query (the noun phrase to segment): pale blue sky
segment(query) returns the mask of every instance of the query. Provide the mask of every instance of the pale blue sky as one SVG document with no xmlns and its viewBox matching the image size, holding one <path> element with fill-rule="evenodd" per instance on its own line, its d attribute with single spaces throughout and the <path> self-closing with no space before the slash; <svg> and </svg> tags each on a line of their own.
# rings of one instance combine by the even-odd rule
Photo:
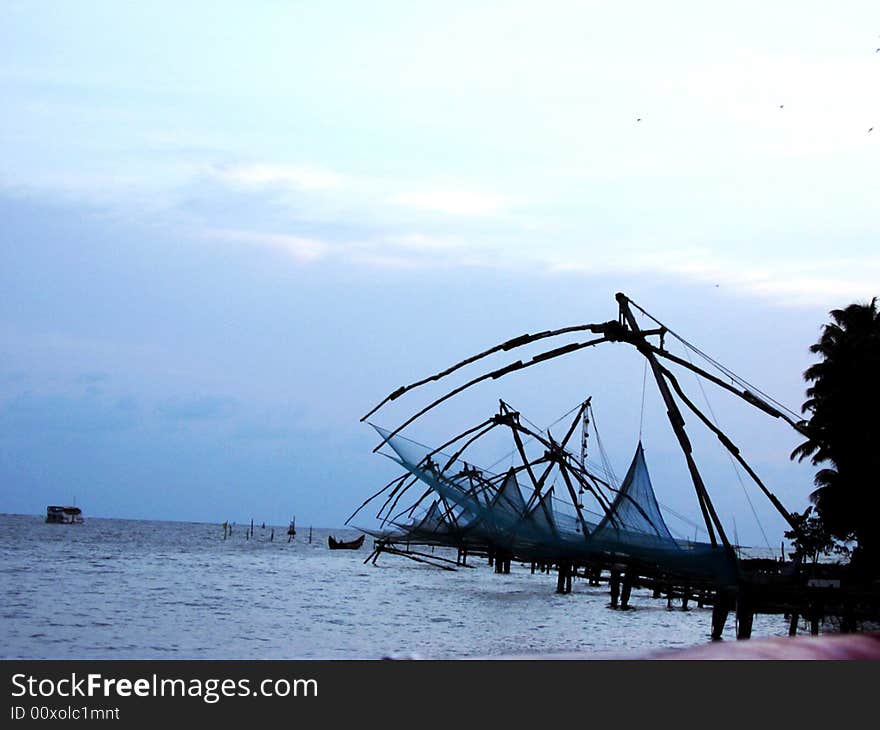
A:
<svg viewBox="0 0 880 730">
<path fill-rule="evenodd" d="M 88 514 L 207 520 L 249 519 L 340 524 L 354 505 L 393 474 L 388 463 L 369 453 L 374 438 L 356 419 L 391 389 L 510 335 L 614 316 L 613 293 L 620 289 L 794 408 L 803 400 L 801 373 L 828 309 L 876 295 L 880 272 L 877 170 L 880 165 L 880 7 L 875 3 L 568 3 L 238 3 L 6 2 L 0 10 L 0 288 L 0 510 L 31 513 L 75 495 Z M 501 396 L 547 422 L 593 391 L 621 472 L 631 456 L 641 387 L 641 363 L 631 356 L 588 355 L 490 385 L 437 414 L 420 435 L 432 439 L 480 420 Z M 721 418 L 741 427 L 765 471 L 798 510 L 805 506 L 811 471 L 786 460 L 797 439 L 776 424 L 712 401 Z M 676 467 L 659 408 L 645 439 L 649 468 L 672 483 Z M 723 490 L 740 490 L 725 457 L 706 451 L 707 468 Z M 418 404 L 416 398 L 387 413 L 388 425 Z M 737 525 L 747 537 L 754 537 L 748 509 Z"/>
</svg>

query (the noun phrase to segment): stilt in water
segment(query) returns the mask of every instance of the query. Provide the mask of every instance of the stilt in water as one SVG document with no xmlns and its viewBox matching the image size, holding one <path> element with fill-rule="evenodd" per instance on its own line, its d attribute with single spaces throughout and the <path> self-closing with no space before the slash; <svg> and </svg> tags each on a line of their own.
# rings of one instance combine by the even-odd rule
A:
<svg viewBox="0 0 880 730">
<path fill-rule="evenodd" d="M 796 636 L 799 620 L 799 615 L 796 611 L 792 611 L 790 621 L 788 635 L 794 637 L 792 636 Z"/>
<path fill-rule="evenodd" d="M 610 589 L 611 601 L 610 606 L 615 610 L 618 606 L 618 601 L 620 594 L 620 575 L 619 570 L 611 569 L 610 576 Z"/>
<path fill-rule="evenodd" d="M 754 612 L 751 598 L 747 590 L 741 588 L 737 597 L 736 613 L 737 627 L 737 639 L 741 640 L 750 638 L 753 624 Z"/>
<path fill-rule="evenodd" d="M 856 631 L 856 622 L 852 600 L 846 600 L 843 606 L 840 629 L 842 633 L 852 633 Z"/>
<path fill-rule="evenodd" d="M 270 538 L 270 542 L 273 542 L 274 540 L 274 528 L 271 528 Z"/>
<path fill-rule="evenodd" d="M 819 634 L 819 627 L 822 614 L 822 606 L 817 602 L 811 602 L 808 609 L 810 624 L 810 631 L 811 635 L 815 636 Z"/>
<path fill-rule="evenodd" d="M 620 600 L 620 608 L 626 611 L 629 607 L 629 601 L 634 581 L 632 574 L 629 568 L 624 575 Z"/>
<path fill-rule="evenodd" d="M 385 546 L 385 543 L 381 541 L 377 541 L 374 545 L 374 549 L 372 553 L 364 560 L 364 564 L 371 562 L 374 566 Z"/>
<path fill-rule="evenodd" d="M 570 592 L 571 581 L 570 574 L 570 565 L 565 562 L 560 562 L 558 566 L 557 587 L 556 592 L 560 594 L 565 594 Z"/>
<path fill-rule="evenodd" d="M 311 544 L 312 540 L 312 528 L 310 525 L 309 532 L 308 543 Z"/>
<path fill-rule="evenodd" d="M 730 609 L 730 600 L 727 591 L 723 589 L 719 589 L 716 593 L 712 615 L 712 630 L 711 637 L 714 642 L 722 638 L 723 631 Z"/>
</svg>

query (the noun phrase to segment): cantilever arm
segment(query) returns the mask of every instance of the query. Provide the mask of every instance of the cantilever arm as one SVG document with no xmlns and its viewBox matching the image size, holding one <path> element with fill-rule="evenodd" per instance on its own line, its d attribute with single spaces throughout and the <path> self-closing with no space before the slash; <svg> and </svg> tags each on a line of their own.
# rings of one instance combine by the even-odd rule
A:
<svg viewBox="0 0 880 730">
<path fill-rule="evenodd" d="M 589 405 L 591 398 L 588 398 L 579 408 L 569 428 L 559 446 L 562 451 L 566 450 L 567 445 L 571 437 L 574 433 L 577 425 L 581 418 L 584 411 Z M 553 462 L 551 461 L 539 478 L 536 487 L 536 491 L 541 491 L 553 467 Z"/>
<path fill-rule="evenodd" d="M 801 529 L 778 499 L 765 485 L 742 456 L 738 447 L 716 426 L 702 412 L 685 394 L 677 380 L 669 370 L 661 366 L 661 370 L 685 405 L 713 432 L 733 457 L 738 461 L 798 536 L 802 534 Z"/>
<path fill-rule="evenodd" d="M 389 495 L 384 503 L 376 515 L 376 519 L 382 519 L 383 525 L 387 520 L 387 515 L 391 513 L 396 506 L 403 494 L 416 483 L 417 479 L 414 475 L 406 474 L 412 479 L 402 481 Z M 389 509 L 387 506 L 394 500 Z M 384 511 L 386 518 L 381 517 Z"/>
<path fill-rule="evenodd" d="M 600 490 L 597 485 L 592 485 L 585 475 L 595 479 L 591 473 L 585 471 L 581 472 L 577 467 L 568 464 L 567 467 L 576 480 L 580 485 L 594 496 L 606 515 L 611 515 L 611 504 L 607 497 Z M 612 516 L 612 521 L 615 521 Z"/>
<path fill-rule="evenodd" d="M 583 342 L 574 343 L 541 353 L 524 363 L 520 360 L 471 380 L 433 401 L 404 422 L 384 438 L 382 442 L 373 449 L 374 452 L 378 451 L 384 444 L 413 422 L 426 413 L 450 398 L 473 386 L 487 379 L 497 379 L 511 372 L 524 369 L 572 352 L 612 340 L 607 335 Z"/>
<path fill-rule="evenodd" d="M 433 489 L 432 487 L 428 487 L 422 494 L 414 504 L 398 513 L 393 517 L 387 520 L 393 523 L 401 516 L 407 513 L 411 516 L 417 507 L 432 493 Z"/>
<path fill-rule="evenodd" d="M 771 416 L 782 419 L 802 435 L 808 435 L 802 425 L 754 394 L 748 390 L 740 390 L 725 382 L 707 371 L 652 344 L 645 342 L 646 346 L 656 355 L 664 358 L 690 370 L 732 393 Z"/>
<path fill-rule="evenodd" d="M 344 524 L 346 525 L 369 503 L 394 485 L 402 482 L 411 475 L 407 472 L 391 481 L 382 488 L 367 499 L 348 517 Z M 396 492 L 397 486 L 392 492 L 392 494 Z"/>
<path fill-rule="evenodd" d="M 462 432 L 453 438 L 448 440 L 448 441 L 432 450 L 425 458 L 432 457 L 444 449 L 470 434 L 488 425 L 493 423 L 493 419 L 490 418 L 477 425 Z"/>
<path fill-rule="evenodd" d="M 402 386 L 394 391 L 359 420 L 363 422 L 390 401 L 395 400 L 407 392 L 430 382 L 437 381 L 463 367 L 500 351 L 508 351 L 539 340 L 582 331 L 602 332 L 609 323 L 592 323 L 566 327 L 554 330 L 548 330 L 533 334 L 524 334 L 506 341 L 459 362 L 444 370 L 408 385 Z"/>
<path fill-rule="evenodd" d="M 482 437 L 495 428 L 497 424 L 491 423 L 486 428 L 473 436 L 469 439 L 450 457 L 442 468 L 440 473 L 445 473 L 447 469 L 457 461 L 466 449 L 475 441 Z"/>
</svg>

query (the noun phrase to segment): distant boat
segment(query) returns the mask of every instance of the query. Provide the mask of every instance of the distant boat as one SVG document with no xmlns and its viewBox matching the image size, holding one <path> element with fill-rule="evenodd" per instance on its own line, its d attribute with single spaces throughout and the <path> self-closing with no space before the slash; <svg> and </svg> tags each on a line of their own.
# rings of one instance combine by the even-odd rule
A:
<svg viewBox="0 0 880 730">
<path fill-rule="evenodd" d="M 346 549 L 355 550 L 359 549 L 363 544 L 365 537 L 363 534 L 351 541 L 339 541 L 330 536 L 328 538 L 329 549 L 333 550 Z"/>
<path fill-rule="evenodd" d="M 46 519 L 45 523 L 66 524 L 81 524 L 84 522 L 81 509 L 74 506 L 57 506 L 51 505 L 47 507 Z"/>
</svg>

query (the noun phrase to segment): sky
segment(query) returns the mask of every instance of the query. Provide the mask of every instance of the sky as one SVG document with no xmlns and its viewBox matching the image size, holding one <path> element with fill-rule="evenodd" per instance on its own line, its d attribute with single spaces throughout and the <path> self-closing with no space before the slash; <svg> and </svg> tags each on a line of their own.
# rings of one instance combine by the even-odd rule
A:
<svg viewBox="0 0 880 730">
<path fill-rule="evenodd" d="M 7 2 L 0 14 L 0 511 L 40 515 L 48 504 L 76 501 L 89 517 L 285 523 L 338 527 L 361 501 L 397 474 L 393 464 L 371 452 L 377 437 L 359 418 L 394 389 L 517 334 L 616 318 L 615 292 L 621 291 L 718 360 L 796 411 L 804 399 L 803 374 L 829 310 L 879 295 L 880 6 L 871 2 L 708 5 L 704 3 L 336 2 Z M 625 472 L 641 430 L 646 456 L 660 500 L 690 514 L 699 514 L 655 388 L 644 388 L 640 356 L 619 345 L 573 355 L 469 391 L 407 429 L 411 437 L 433 444 L 486 418 L 502 397 L 544 426 L 590 394 L 617 473 Z M 814 468 L 787 458 L 800 439 L 790 428 L 689 378 L 682 383 L 711 410 L 772 489 L 791 510 L 807 507 Z M 784 525 L 762 497 L 746 487 L 712 438 L 693 435 L 711 492 L 743 542 L 778 544 Z M 442 391 L 426 388 L 377 413 L 376 423 L 393 427 Z M 486 363 L 493 369 L 514 359 L 507 354 Z"/>
</svg>

